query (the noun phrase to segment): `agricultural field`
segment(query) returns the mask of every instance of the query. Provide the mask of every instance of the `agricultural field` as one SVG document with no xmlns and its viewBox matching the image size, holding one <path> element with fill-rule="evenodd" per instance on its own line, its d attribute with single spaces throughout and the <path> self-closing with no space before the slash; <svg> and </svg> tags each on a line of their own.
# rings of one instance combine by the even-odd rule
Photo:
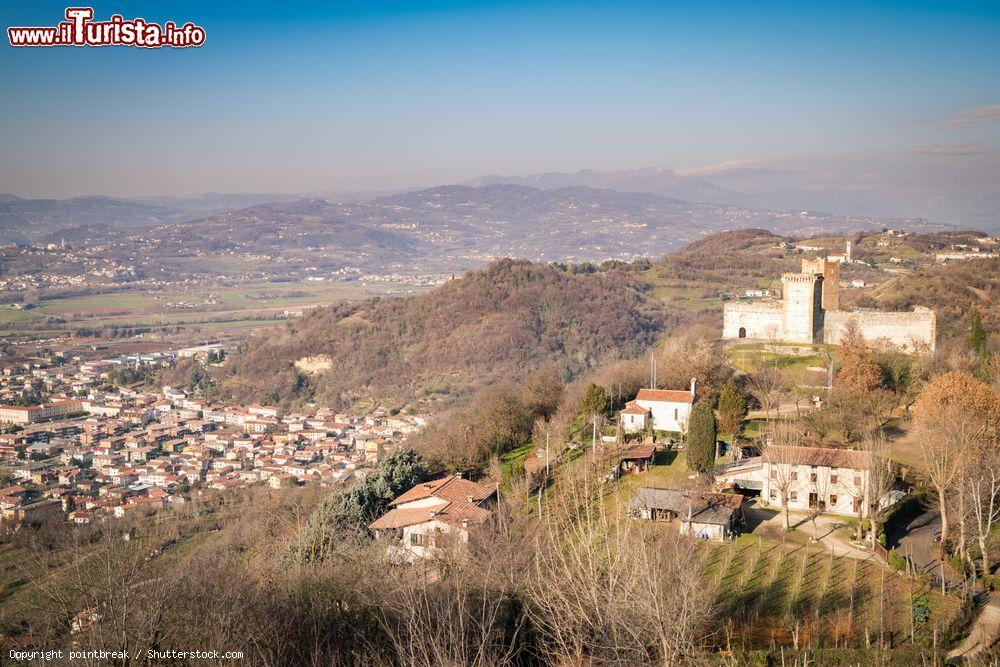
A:
<svg viewBox="0 0 1000 667">
<path fill-rule="evenodd" d="M 237 286 L 200 286 L 183 289 L 147 290 L 134 290 L 38 301 L 37 307 L 27 310 L 0 308 L 0 327 L 10 323 L 20 329 L 37 322 L 37 329 L 58 329 L 70 326 L 59 321 L 71 322 L 73 328 L 98 328 L 112 326 L 129 326 L 184 325 L 196 329 L 238 329 L 271 326 L 288 311 L 297 311 L 344 301 L 420 289 L 409 285 L 395 284 L 364 285 L 354 282 L 329 283 L 299 282 L 295 283 L 254 283 Z"/>
<path fill-rule="evenodd" d="M 763 648 L 779 644 L 818 648 L 863 646 L 881 641 L 893 646 L 911 641 L 929 647 L 935 640 L 935 633 L 942 637 L 960 611 L 961 602 L 958 597 L 941 594 L 922 581 L 910 579 L 874 561 L 834 555 L 820 548 L 807 545 L 783 545 L 746 534 L 734 543 L 708 546 L 706 575 L 718 586 L 717 602 L 721 618 L 729 619 L 735 642 L 746 649 Z"/>
</svg>

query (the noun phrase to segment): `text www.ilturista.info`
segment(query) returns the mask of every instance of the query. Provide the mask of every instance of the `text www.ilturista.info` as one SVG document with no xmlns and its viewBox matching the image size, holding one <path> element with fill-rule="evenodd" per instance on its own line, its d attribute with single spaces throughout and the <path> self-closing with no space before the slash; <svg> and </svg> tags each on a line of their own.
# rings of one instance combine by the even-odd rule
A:
<svg viewBox="0 0 1000 667">
<path fill-rule="evenodd" d="M 206 33 L 204 28 L 189 22 L 181 26 L 171 21 L 161 25 L 148 22 L 141 18 L 126 20 L 119 14 L 112 15 L 108 21 L 93 21 L 94 11 L 89 7 L 70 7 L 65 10 L 66 21 L 60 21 L 56 27 L 9 27 L 7 31 L 11 46 L 20 47 L 85 46 L 134 46 L 146 48 L 170 47 L 175 48 L 198 47 L 205 43 Z"/>
</svg>

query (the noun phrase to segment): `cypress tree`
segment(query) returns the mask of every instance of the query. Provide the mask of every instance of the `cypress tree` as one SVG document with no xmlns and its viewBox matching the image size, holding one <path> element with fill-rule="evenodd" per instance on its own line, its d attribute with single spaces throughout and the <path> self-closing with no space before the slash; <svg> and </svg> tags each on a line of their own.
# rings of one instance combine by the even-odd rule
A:
<svg viewBox="0 0 1000 667">
<path fill-rule="evenodd" d="M 719 425 L 722 432 L 731 434 L 735 439 L 742 431 L 742 423 L 747 413 L 746 401 L 742 392 L 733 378 L 730 378 L 721 390 L 718 403 Z"/>
<path fill-rule="evenodd" d="M 692 411 L 688 428 L 687 447 L 687 465 L 689 469 L 702 473 L 711 473 L 714 467 L 717 427 L 715 415 L 711 405 L 704 400 L 696 404 Z"/>
</svg>

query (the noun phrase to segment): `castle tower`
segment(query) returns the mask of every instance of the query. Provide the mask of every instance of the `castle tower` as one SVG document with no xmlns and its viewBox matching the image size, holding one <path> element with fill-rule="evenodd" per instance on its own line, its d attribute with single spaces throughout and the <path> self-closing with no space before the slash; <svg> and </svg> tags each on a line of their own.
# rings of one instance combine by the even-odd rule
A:
<svg viewBox="0 0 1000 667">
<path fill-rule="evenodd" d="M 824 277 L 820 274 L 808 272 L 804 273 L 786 273 L 782 275 L 783 295 L 783 316 L 784 340 L 789 342 L 806 343 L 821 342 L 823 338 L 823 309 L 822 302 Z"/>
<path fill-rule="evenodd" d="M 841 271 L 841 262 L 820 258 L 802 260 L 802 273 L 818 274 L 823 276 L 822 308 L 826 311 L 834 311 L 839 310 L 839 290 Z"/>
</svg>

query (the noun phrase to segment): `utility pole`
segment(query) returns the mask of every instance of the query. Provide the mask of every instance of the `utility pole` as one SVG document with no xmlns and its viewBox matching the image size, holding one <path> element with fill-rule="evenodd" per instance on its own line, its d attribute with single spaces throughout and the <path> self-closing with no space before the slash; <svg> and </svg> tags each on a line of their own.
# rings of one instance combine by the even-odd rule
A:
<svg viewBox="0 0 1000 667">
<path fill-rule="evenodd" d="M 545 447 L 546 465 L 546 475 L 550 474 L 550 455 L 549 438 L 549 434 L 550 433 L 546 432 L 546 443 Z"/>
<path fill-rule="evenodd" d="M 593 418 L 592 439 L 592 461 L 596 462 L 596 435 L 597 417 L 595 414 Z"/>
</svg>

